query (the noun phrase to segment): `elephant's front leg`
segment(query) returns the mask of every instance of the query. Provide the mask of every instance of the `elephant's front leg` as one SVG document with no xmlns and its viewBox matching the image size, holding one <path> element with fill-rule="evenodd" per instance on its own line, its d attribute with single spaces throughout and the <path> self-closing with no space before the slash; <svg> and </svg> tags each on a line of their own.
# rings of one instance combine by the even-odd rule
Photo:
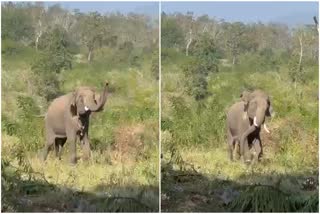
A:
<svg viewBox="0 0 320 214">
<path fill-rule="evenodd" d="M 262 151 L 261 140 L 259 138 L 255 138 L 253 141 L 253 150 L 254 148 L 253 157 L 254 155 L 253 159 L 253 163 L 251 164 L 254 164 L 258 162 L 259 161 L 259 157 Z"/>
<path fill-rule="evenodd" d="M 67 136 L 69 143 L 71 156 L 70 161 L 72 164 L 76 164 L 77 160 L 76 151 L 76 146 L 77 136 L 76 132 L 70 132 L 72 133 L 68 133 Z"/>
<path fill-rule="evenodd" d="M 88 160 L 90 158 L 90 154 L 91 152 L 89 138 L 87 133 L 84 133 L 83 137 L 81 138 L 81 142 L 83 153 L 83 158 L 84 160 Z"/>
<path fill-rule="evenodd" d="M 248 164 L 251 162 L 251 156 L 249 146 L 248 140 L 247 137 L 244 141 L 244 145 L 243 143 L 244 149 L 244 155 L 243 153 L 244 162 Z"/>
<path fill-rule="evenodd" d="M 235 160 L 233 158 L 234 145 L 234 141 L 232 136 L 229 130 L 227 132 L 227 136 L 228 150 L 228 154 L 230 161 L 231 161 Z"/>
</svg>

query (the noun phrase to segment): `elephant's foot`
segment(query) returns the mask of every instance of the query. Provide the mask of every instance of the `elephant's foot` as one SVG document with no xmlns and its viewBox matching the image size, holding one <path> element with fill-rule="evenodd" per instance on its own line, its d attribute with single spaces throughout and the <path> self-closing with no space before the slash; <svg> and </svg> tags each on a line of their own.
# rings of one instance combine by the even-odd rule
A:
<svg viewBox="0 0 320 214">
<path fill-rule="evenodd" d="M 84 161 L 88 161 L 90 157 L 88 156 L 84 156 L 82 158 Z"/>
<path fill-rule="evenodd" d="M 41 162 L 45 162 L 46 160 L 46 156 L 45 158 L 43 154 L 41 154 L 40 153 L 39 158 Z"/>
<path fill-rule="evenodd" d="M 43 154 L 40 154 L 40 160 L 43 162 L 45 162 L 47 158 L 48 155 L 45 151 L 45 154 L 41 153 Z"/>
<path fill-rule="evenodd" d="M 231 153 L 229 153 L 228 157 L 231 162 L 233 162 L 234 161 L 233 154 Z"/>
<path fill-rule="evenodd" d="M 245 162 L 243 162 L 247 165 L 250 165 L 251 164 L 251 160 L 245 160 Z"/>
<path fill-rule="evenodd" d="M 40 156 L 39 154 L 41 161 L 45 162 L 49 153 L 49 146 L 45 146 L 41 151 L 40 149 Z"/>
<path fill-rule="evenodd" d="M 70 162 L 73 166 L 74 165 L 77 163 L 77 158 L 76 157 L 72 157 L 70 160 Z"/>
<path fill-rule="evenodd" d="M 251 159 L 249 158 L 242 158 L 243 163 L 247 164 L 245 165 L 250 165 L 251 163 Z"/>
</svg>

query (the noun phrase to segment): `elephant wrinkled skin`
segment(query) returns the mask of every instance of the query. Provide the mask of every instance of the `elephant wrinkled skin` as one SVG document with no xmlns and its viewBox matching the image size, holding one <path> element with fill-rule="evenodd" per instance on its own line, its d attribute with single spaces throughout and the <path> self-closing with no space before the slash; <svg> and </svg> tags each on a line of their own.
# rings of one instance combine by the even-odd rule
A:
<svg viewBox="0 0 320 214">
<path fill-rule="evenodd" d="M 53 100 L 48 109 L 45 119 L 46 141 L 43 151 L 43 160 L 46 160 L 50 148 L 54 145 L 56 154 L 57 157 L 61 158 L 61 149 L 67 140 L 70 147 L 71 157 L 71 163 L 76 163 L 77 159 L 76 154 L 76 143 L 79 138 L 84 152 L 84 158 L 87 159 L 90 157 L 90 147 L 88 134 L 89 126 L 90 113 L 102 111 L 107 99 L 108 91 L 108 82 L 106 82 L 101 97 L 96 93 L 94 88 L 90 87 L 80 87 L 73 92 L 67 94 L 59 97 Z"/>
<path fill-rule="evenodd" d="M 255 151 L 254 162 L 258 161 L 258 160 L 262 153 L 262 147 L 260 135 L 261 128 L 262 124 L 264 128 L 269 134 L 269 131 L 264 123 L 266 116 L 270 117 L 272 112 L 272 108 L 269 97 L 266 93 L 260 90 L 256 90 L 252 92 L 243 92 L 240 96 L 242 100 L 236 103 L 231 106 L 227 114 L 227 134 L 229 150 L 229 157 L 232 162 L 234 158 L 233 155 L 235 149 L 240 145 L 240 155 L 244 157 L 245 162 L 251 162 L 250 147 L 253 147 Z"/>
</svg>

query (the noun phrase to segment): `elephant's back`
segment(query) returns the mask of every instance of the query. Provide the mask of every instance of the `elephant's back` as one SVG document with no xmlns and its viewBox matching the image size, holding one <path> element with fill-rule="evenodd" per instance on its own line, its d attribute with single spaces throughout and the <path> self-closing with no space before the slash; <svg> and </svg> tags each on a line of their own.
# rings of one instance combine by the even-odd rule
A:
<svg viewBox="0 0 320 214">
<path fill-rule="evenodd" d="M 244 102 L 240 101 L 241 102 L 237 102 L 232 105 L 229 109 L 228 113 L 227 114 L 227 120 L 228 120 L 239 117 L 242 112 L 243 114 L 244 110 Z"/>
<path fill-rule="evenodd" d="M 248 125 L 248 121 L 247 118 L 245 118 L 246 113 L 244 111 L 244 102 L 241 101 L 234 104 L 230 107 L 228 112 L 227 115 L 227 125 L 232 135 L 232 136 L 236 136 L 240 134 L 243 130 L 244 129 L 246 129 Z"/>
<path fill-rule="evenodd" d="M 71 94 L 67 94 L 62 96 L 61 96 L 57 98 L 52 101 L 48 108 L 47 115 L 48 118 L 51 115 L 57 116 L 57 114 L 62 113 L 64 113 L 65 110 L 67 105 L 69 104 Z"/>
<path fill-rule="evenodd" d="M 53 100 L 51 104 L 49 106 L 45 119 L 45 121 L 47 129 L 50 129 L 57 133 L 59 133 L 64 134 L 65 130 L 64 117 L 67 106 L 69 103 L 70 99 L 70 95 L 68 94 L 59 97 Z"/>
</svg>

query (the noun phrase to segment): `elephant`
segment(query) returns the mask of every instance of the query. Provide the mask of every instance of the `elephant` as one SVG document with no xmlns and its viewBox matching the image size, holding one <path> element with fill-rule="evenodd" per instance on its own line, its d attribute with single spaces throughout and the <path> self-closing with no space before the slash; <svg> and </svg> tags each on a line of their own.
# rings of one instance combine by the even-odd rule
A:
<svg viewBox="0 0 320 214">
<path fill-rule="evenodd" d="M 106 80 L 101 96 L 97 94 L 94 88 L 92 87 L 83 86 L 78 88 L 74 91 L 54 99 L 48 108 L 45 118 L 45 123 L 46 141 L 42 156 L 44 162 L 48 155 L 50 149 L 54 144 L 56 155 L 60 160 L 62 149 L 67 140 L 70 146 L 71 158 L 70 160 L 73 165 L 77 162 L 76 149 L 76 143 L 79 139 L 84 153 L 84 159 L 88 159 L 90 156 L 90 146 L 88 133 L 90 116 L 93 112 L 101 112 L 107 100 L 108 92 L 108 83 Z"/>
<path fill-rule="evenodd" d="M 262 124 L 267 133 L 271 133 L 270 132 L 265 123 L 265 117 L 271 117 L 273 109 L 268 95 L 264 91 L 260 90 L 255 90 L 251 92 L 245 91 L 240 95 L 241 101 L 237 102 L 230 107 L 227 114 L 227 138 L 229 150 L 229 157 L 232 162 L 234 158 L 234 152 L 237 148 L 239 144 L 240 148 L 240 155 L 243 156 L 246 163 L 250 163 L 251 161 L 250 148 L 254 147 L 254 155 L 253 162 L 257 162 L 262 154 L 262 147 L 260 135 L 261 128 Z"/>
</svg>

